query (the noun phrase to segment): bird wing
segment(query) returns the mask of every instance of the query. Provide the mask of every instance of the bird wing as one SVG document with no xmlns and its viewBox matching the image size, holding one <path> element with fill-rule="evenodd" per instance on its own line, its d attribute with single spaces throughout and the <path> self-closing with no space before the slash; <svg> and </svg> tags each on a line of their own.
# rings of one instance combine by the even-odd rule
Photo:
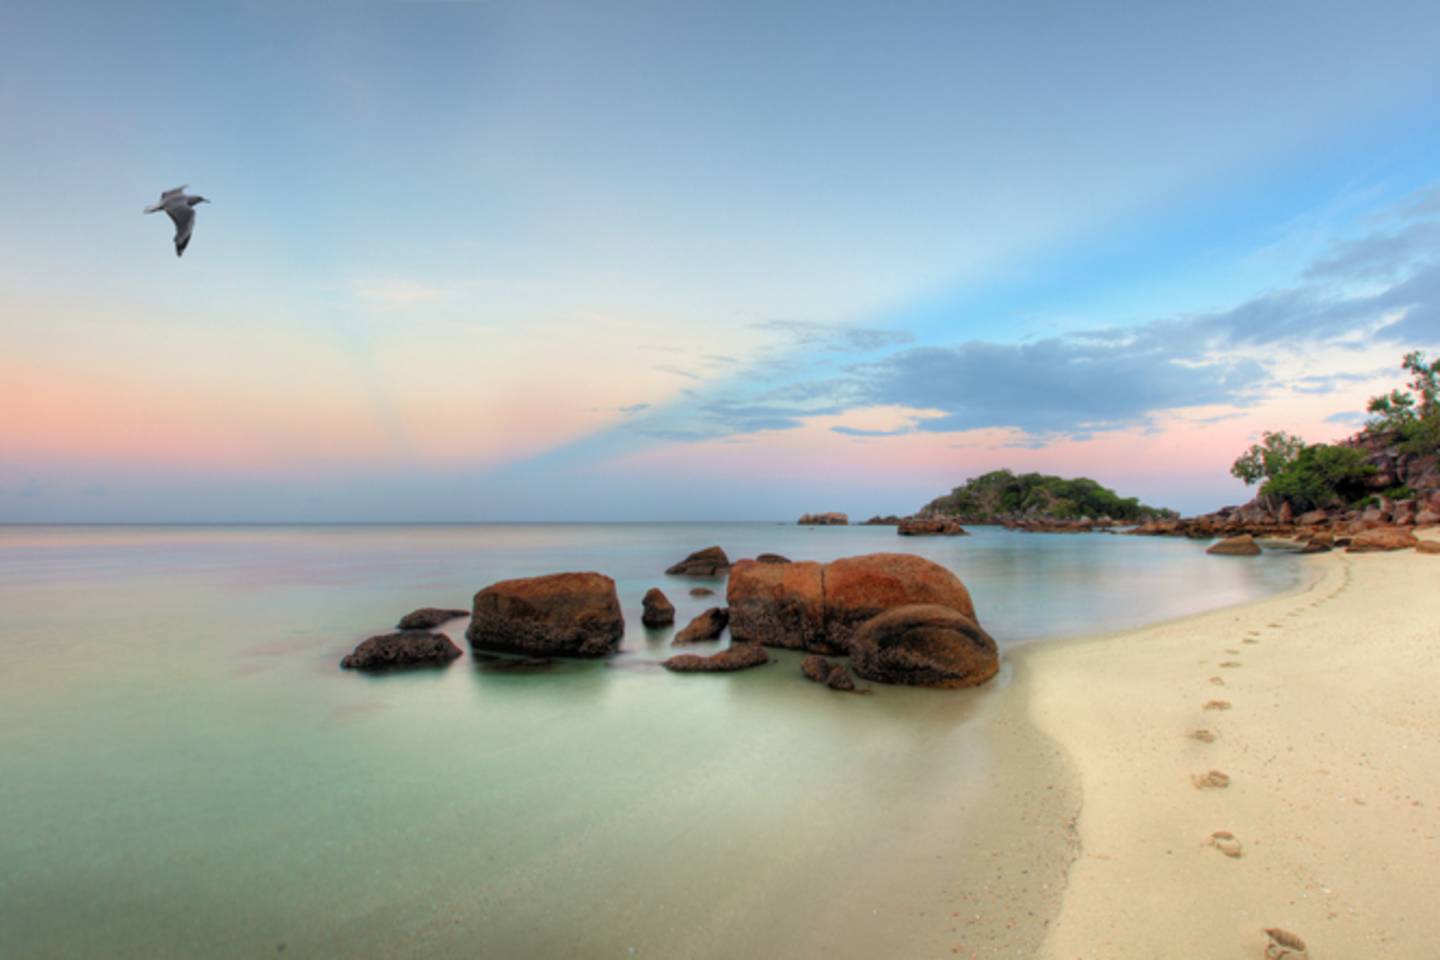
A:
<svg viewBox="0 0 1440 960">
<path fill-rule="evenodd" d="M 190 241 L 193 229 L 195 214 L 191 207 L 183 203 L 172 203 L 165 206 L 165 211 L 175 223 L 176 229 L 174 240 L 177 256 L 182 254 Z"/>
<path fill-rule="evenodd" d="M 182 196 L 184 190 L 188 188 L 188 183 L 167 191 L 162 192 L 160 199 L 162 203 L 170 198 L 175 197 Z"/>
</svg>

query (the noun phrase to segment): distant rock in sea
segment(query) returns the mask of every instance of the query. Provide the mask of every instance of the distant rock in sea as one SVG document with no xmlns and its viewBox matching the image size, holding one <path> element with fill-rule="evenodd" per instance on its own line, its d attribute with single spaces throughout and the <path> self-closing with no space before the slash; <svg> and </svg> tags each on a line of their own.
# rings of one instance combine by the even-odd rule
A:
<svg viewBox="0 0 1440 960">
<path fill-rule="evenodd" d="M 690 654 L 683 654 L 674 656 L 662 662 L 662 667 L 675 672 L 729 672 L 759 666 L 771 661 L 763 647 L 755 644 L 740 643 L 716 654 L 705 656 Z"/>
<path fill-rule="evenodd" d="M 956 688 L 976 686 L 994 677 L 999 669 L 998 649 L 995 642 L 973 618 L 951 607 L 932 604 L 898 606 L 865 622 L 856 632 L 850 641 L 851 665 L 859 676 L 879 682 L 931 687 Z"/>
<path fill-rule="evenodd" d="M 883 516 L 878 515 L 870 517 L 860 525 L 868 525 L 877 526 L 882 525 L 895 526 L 901 524 L 903 519 L 895 515 L 889 515 Z"/>
<path fill-rule="evenodd" d="M 462 651 L 445 635 L 421 631 L 404 631 L 368 638 L 360 643 L 353 652 L 342 659 L 342 668 L 369 671 L 395 669 L 407 667 L 444 665 L 461 655 Z"/>
<path fill-rule="evenodd" d="M 959 521 L 950 517 L 910 517 L 899 521 L 897 531 L 901 536 L 924 536 L 929 535 L 952 536 L 969 535 Z"/>
<path fill-rule="evenodd" d="M 848 514 L 837 512 L 813 513 L 808 513 L 801 516 L 797 522 L 798 525 L 805 526 L 832 525 L 849 525 Z"/>
<path fill-rule="evenodd" d="M 594 572 L 580 572 L 507 580 L 486 587 L 475 595 L 471 623 L 466 635 L 473 648 L 538 656 L 600 657 L 617 650 L 624 633 L 624 622 L 614 582 L 610 577 Z"/>
<path fill-rule="evenodd" d="M 452 620 L 469 616 L 469 611 L 461 609 L 420 608 L 402 617 L 396 626 L 398 630 L 430 630 Z"/>
<path fill-rule="evenodd" d="M 675 609 L 673 605 L 659 588 L 651 588 L 645 595 L 642 601 L 643 610 L 641 619 L 644 626 L 651 628 L 658 628 L 672 625 L 675 621 Z"/>
<path fill-rule="evenodd" d="M 673 638 L 672 644 L 677 646 L 718 640 L 729 622 L 729 612 L 726 608 L 717 607 L 709 609 L 698 615 Z"/>
<path fill-rule="evenodd" d="M 681 561 L 668 568 L 665 572 L 670 575 L 697 577 L 713 577 L 722 575 L 730 569 L 730 563 L 724 550 L 718 546 L 712 546 L 693 553 Z"/>
</svg>

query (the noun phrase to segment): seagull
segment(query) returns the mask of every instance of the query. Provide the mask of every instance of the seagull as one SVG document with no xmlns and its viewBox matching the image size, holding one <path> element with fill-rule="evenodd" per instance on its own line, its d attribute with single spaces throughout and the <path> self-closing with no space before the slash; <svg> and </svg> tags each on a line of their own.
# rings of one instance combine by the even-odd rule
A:
<svg viewBox="0 0 1440 960">
<path fill-rule="evenodd" d="M 176 228 L 174 243 L 177 257 L 182 255 L 191 240 L 195 217 L 194 207 L 200 203 L 211 202 L 204 197 L 184 194 L 187 184 L 161 193 L 159 202 L 146 207 L 143 212 L 149 214 L 161 211 L 166 212 L 175 224 Z"/>
</svg>

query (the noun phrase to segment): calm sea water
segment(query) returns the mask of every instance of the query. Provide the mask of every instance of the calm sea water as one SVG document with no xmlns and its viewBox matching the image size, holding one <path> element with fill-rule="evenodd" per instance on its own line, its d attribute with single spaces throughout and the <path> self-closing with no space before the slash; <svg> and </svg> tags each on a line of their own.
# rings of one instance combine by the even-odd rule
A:
<svg viewBox="0 0 1440 960">
<path fill-rule="evenodd" d="M 918 552 L 952 568 L 969 586 L 982 621 L 1003 645 L 1122 628 L 1255 598 L 1298 582 L 1295 557 L 1209 558 L 1191 541 L 1094 535 L 1036 536 L 980 527 L 967 539 L 899 539 L 891 528 L 724 524 L 269 527 L 0 527 L 0 956 L 38 956 L 618 956 L 821 955 L 869 952 L 861 928 L 898 953 L 949 942 L 940 920 L 991 848 L 976 819 L 1018 756 L 997 754 L 985 719 L 1007 694 L 1006 675 L 980 692 L 880 689 L 869 697 L 839 696 L 802 680 L 789 653 L 775 666 L 728 676 L 675 676 L 658 669 L 669 639 L 639 627 L 639 597 L 660 584 L 675 602 L 680 624 L 709 604 L 661 571 L 692 550 L 718 542 L 735 558 L 768 551 L 819 561 L 882 549 Z M 606 663 L 566 663 L 542 674 L 489 674 L 464 657 L 447 669 L 370 678 L 337 669 L 342 654 L 417 605 L 466 606 L 476 588 L 509 577 L 591 568 L 615 577 L 630 626 L 621 655 Z"/>
</svg>

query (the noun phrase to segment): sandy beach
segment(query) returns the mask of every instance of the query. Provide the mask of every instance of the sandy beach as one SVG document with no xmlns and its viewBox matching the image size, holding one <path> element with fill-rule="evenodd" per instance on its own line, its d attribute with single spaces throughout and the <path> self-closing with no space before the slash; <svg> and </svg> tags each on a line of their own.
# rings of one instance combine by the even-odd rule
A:
<svg viewBox="0 0 1440 960">
<path fill-rule="evenodd" d="M 1117 635 L 1037 646 L 1020 652 L 1032 720 L 1059 744 L 1079 780 L 1082 805 L 1077 825 L 1080 848 L 1043 955 L 1068 960 L 1154 957 L 1259 958 L 1269 942 L 1264 928 L 1278 927 L 1302 937 L 1312 958 L 1382 957 L 1423 959 L 1440 956 L 1440 698 L 1440 558 L 1407 551 L 1383 554 L 1323 554 L 1308 561 L 1312 575 L 1299 590 L 1254 603 Z"/>
</svg>

